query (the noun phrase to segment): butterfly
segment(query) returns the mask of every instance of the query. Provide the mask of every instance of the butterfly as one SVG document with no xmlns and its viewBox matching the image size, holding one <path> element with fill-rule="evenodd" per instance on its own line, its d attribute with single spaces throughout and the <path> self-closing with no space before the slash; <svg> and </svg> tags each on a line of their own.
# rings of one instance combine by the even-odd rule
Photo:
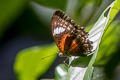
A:
<svg viewBox="0 0 120 80">
<path fill-rule="evenodd" d="M 75 22 L 68 16 L 62 11 L 60 10 L 56 10 L 58 11 L 55 11 L 52 17 L 51 22 L 51 28 L 53 37 L 56 44 L 60 51 L 59 56 L 85 56 L 89 55 L 92 51 L 93 47 L 92 44 L 93 42 L 88 39 L 88 34 L 89 36 L 88 32 L 86 32 L 84 27 L 80 27 L 79 25 L 75 24 Z"/>
</svg>

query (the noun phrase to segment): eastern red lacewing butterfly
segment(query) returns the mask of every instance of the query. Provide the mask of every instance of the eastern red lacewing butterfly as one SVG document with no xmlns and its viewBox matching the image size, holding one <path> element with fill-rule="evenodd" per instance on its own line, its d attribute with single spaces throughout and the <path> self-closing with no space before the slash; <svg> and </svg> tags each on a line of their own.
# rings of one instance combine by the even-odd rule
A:
<svg viewBox="0 0 120 80">
<path fill-rule="evenodd" d="M 75 24 L 75 22 L 62 11 L 58 10 L 56 11 L 55 11 L 52 17 L 51 22 L 51 28 L 53 37 L 56 44 L 60 51 L 59 55 L 62 56 L 85 56 L 89 55 L 92 51 L 93 47 L 92 44 L 93 42 L 88 39 L 88 34 L 89 36 L 88 31 L 87 33 L 84 29 L 84 27 L 80 27 L 79 25 Z"/>
</svg>

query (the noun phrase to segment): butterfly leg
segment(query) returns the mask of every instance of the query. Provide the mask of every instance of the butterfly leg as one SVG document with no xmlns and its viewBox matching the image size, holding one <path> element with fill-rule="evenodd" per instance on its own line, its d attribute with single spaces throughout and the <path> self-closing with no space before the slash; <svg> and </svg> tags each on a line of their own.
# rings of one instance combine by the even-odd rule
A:
<svg viewBox="0 0 120 80">
<path fill-rule="evenodd" d="M 69 65 L 66 61 L 70 58 L 67 57 L 63 62 L 68 68 L 69 66 Z M 61 52 L 60 51 L 59 56 L 63 56 L 65 55 Z"/>
<path fill-rule="evenodd" d="M 66 62 L 69 58 L 68 57 L 64 60 L 64 64 L 68 67 L 69 67 L 71 66 L 67 63 Z"/>
</svg>

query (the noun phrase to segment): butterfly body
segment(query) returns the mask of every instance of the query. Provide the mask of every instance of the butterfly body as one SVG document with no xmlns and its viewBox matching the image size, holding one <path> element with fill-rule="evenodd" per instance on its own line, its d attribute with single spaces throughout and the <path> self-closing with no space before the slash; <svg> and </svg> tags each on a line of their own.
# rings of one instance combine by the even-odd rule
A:
<svg viewBox="0 0 120 80">
<path fill-rule="evenodd" d="M 80 27 L 74 23 L 74 21 L 67 16 L 64 12 L 57 10 L 59 11 L 56 11 L 53 15 L 51 22 L 51 26 L 53 37 L 60 51 L 60 54 L 58 55 L 63 56 L 87 56 L 90 52 L 91 54 L 92 46 L 92 40 L 91 42 L 88 38 L 88 34 L 89 33 L 85 32 L 84 27 Z"/>
</svg>

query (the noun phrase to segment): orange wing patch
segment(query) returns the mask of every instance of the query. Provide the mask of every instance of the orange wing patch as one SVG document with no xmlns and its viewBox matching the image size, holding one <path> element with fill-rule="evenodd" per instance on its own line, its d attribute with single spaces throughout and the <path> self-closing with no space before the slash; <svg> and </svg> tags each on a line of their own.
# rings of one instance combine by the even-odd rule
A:
<svg viewBox="0 0 120 80">
<path fill-rule="evenodd" d="M 64 53 L 64 48 L 65 42 L 67 37 L 70 37 L 70 34 L 65 34 L 61 39 L 61 41 L 59 45 L 60 47 L 61 52 Z"/>
<path fill-rule="evenodd" d="M 77 50 L 78 46 L 78 45 L 74 39 L 71 44 L 69 52 L 72 52 Z"/>
</svg>

